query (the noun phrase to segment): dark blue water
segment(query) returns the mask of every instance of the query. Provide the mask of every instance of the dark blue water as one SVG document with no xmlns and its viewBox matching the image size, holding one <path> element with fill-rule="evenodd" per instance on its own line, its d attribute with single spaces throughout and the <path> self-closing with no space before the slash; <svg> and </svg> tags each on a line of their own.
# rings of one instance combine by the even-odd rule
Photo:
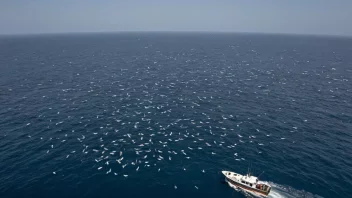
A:
<svg viewBox="0 0 352 198">
<path fill-rule="evenodd" d="M 127 33 L 123 34 L 91 34 L 0 37 L 0 197 L 218 197 L 238 197 L 251 196 L 237 191 L 222 183 L 221 170 L 230 170 L 245 174 L 249 164 L 253 164 L 252 172 L 257 175 L 264 171 L 260 178 L 273 184 L 272 197 L 347 197 L 351 195 L 352 177 L 352 39 L 346 38 L 265 35 L 218 34 Z"/>
</svg>

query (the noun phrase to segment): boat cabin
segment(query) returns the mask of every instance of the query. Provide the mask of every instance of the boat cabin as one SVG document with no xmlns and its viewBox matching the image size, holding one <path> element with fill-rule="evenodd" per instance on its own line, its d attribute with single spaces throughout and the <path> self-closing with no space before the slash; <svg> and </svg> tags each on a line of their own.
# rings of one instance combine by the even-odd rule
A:
<svg viewBox="0 0 352 198">
<path fill-rule="evenodd" d="M 255 188 L 263 191 L 267 191 L 271 188 L 267 184 L 260 182 L 257 177 L 252 176 L 248 175 L 246 175 L 241 178 L 241 183 L 253 188 Z"/>
<path fill-rule="evenodd" d="M 252 176 L 248 175 L 244 176 L 243 176 L 240 181 L 241 181 L 241 183 L 249 186 L 252 187 L 257 186 L 255 185 L 259 182 L 258 181 L 257 177 Z"/>
</svg>

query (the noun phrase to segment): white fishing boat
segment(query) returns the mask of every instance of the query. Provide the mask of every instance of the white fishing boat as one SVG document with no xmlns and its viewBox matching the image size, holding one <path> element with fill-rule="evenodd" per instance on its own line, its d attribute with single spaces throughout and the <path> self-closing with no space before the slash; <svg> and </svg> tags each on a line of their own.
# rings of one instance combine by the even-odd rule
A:
<svg viewBox="0 0 352 198">
<path fill-rule="evenodd" d="M 259 181 L 258 178 L 259 177 L 251 176 L 250 173 L 243 175 L 234 172 L 228 171 L 222 171 L 225 177 L 225 181 L 231 186 L 233 186 L 237 188 L 239 188 L 249 193 L 257 195 L 263 197 L 267 197 L 271 191 L 271 187 L 267 182 Z"/>
</svg>

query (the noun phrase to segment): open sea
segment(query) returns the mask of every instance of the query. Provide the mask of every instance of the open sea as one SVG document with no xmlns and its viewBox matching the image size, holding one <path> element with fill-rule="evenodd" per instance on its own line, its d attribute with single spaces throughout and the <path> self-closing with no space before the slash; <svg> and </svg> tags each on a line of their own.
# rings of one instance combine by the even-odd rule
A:
<svg viewBox="0 0 352 198">
<path fill-rule="evenodd" d="M 223 182 L 222 169 L 245 174 L 250 166 L 252 173 L 274 186 L 269 197 L 352 197 L 352 38 L 309 36 L 213 33 L 101 33 L 97 34 L 74 34 L 11 36 L 0 36 L 0 198 L 33 197 L 37 198 L 156 197 L 184 198 L 249 197 L 254 196 L 232 188 Z"/>
</svg>

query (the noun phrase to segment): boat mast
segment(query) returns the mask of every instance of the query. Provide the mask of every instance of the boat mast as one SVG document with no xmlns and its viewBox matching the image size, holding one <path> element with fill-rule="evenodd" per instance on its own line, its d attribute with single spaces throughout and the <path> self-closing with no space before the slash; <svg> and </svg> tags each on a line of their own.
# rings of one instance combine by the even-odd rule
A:
<svg viewBox="0 0 352 198">
<path fill-rule="evenodd" d="M 251 171 L 250 173 L 251 169 L 251 162 L 249 162 L 249 167 L 248 165 L 247 174 L 249 178 L 251 175 Z"/>
<path fill-rule="evenodd" d="M 252 167 L 252 163 L 251 161 L 250 173 L 249 177 L 250 176 L 251 176 Z"/>
</svg>

